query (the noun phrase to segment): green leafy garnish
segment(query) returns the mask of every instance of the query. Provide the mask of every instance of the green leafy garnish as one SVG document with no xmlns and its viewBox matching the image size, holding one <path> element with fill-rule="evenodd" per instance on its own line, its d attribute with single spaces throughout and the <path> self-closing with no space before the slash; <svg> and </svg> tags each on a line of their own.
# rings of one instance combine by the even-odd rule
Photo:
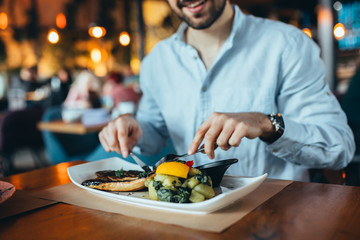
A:
<svg viewBox="0 0 360 240">
<path fill-rule="evenodd" d="M 123 177 L 125 173 L 124 174 L 123 168 L 119 170 L 116 170 L 115 172 L 115 176 L 119 177 Z"/>
<path fill-rule="evenodd" d="M 140 178 L 144 178 L 148 176 L 149 172 L 143 171 L 145 172 L 141 172 L 138 176 Z"/>
</svg>

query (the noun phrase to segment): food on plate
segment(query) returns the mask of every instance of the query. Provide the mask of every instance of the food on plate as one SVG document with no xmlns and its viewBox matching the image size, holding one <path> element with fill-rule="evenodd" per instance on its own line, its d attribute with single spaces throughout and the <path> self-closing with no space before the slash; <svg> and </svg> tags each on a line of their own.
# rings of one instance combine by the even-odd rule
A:
<svg viewBox="0 0 360 240">
<path fill-rule="evenodd" d="M 157 169 L 155 174 L 145 180 L 145 184 L 148 188 L 150 199 L 169 202 L 184 203 L 192 202 L 193 203 L 200 202 L 215 196 L 215 193 L 213 189 L 211 178 L 206 173 L 199 170 L 200 169 L 193 168 L 187 164 L 179 161 L 177 162 L 167 162 L 160 165 Z"/>
<path fill-rule="evenodd" d="M 179 177 L 184 178 L 186 179 L 190 168 L 189 166 L 181 162 L 177 162 L 173 161 L 175 162 L 167 162 L 160 164 L 156 170 L 157 175 L 158 174 L 164 174 Z"/>
<path fill-rule="evenodd" d="M 200 202 L 215 196 L 215 193 L 212 184 L 211 177 L 201 170 L 192 167 L 193 161 L 184 162 L 182 161 L 176 161 L 172 162 L 166 162 L 158 166 L 155 172 L 147 172 L 135 170 L 112 170 L 96 171 L 96 178 L 83 181 L 81 185 L 96 189 L 108 191 L 125 192 L 136 191 L 148 188 L 149 198 L 153 200 L 180 203 L 193 203 Z"/>
<path fill-rule="evenodd" d="M 110 170 L 100 171 L 96 172 L 96 178 L 92 179 L 86 180 L 81 184 L 91 188 L 102 190 L 111 191 L 121 191 L 119 192 L 128 191 L 135 191 L 140 190 L 146 188 L 145 183 L 146 179 L 151 178 L 152 175 L 154 175 L 154 172 L 146 172 L 134 170 L 130 170 L 126 171 L 122 169 L 120 170 Z"/>
</svg>

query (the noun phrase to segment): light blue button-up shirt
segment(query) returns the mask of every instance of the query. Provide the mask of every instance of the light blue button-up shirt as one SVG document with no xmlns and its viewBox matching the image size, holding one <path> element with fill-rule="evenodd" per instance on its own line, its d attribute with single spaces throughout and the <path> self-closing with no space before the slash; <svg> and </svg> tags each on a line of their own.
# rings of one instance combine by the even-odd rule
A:
<svg viewBox="0 0 360 240">
<path fill-rule="evenodd" d="M 282 137 L 269 145 L 259 139 L 243 139 L 240 146 L 226 151 L 219 148 L 214 152 L 216 160 L 235 158 L 239 159 L 238 163 L 230 167 L 227 173 L 232 175 L 257 176 L 267 172 L 271 178 L 302 180 L 308 180 L 308 168 L 342 168 L 351 160 L 355 147 L 352 133 L 347 124 L 347 120 L 336 99 L 324 81 L 324 65 L 319 56 L 319 48 L 314 42 L 299 30 L 286 24 L 243 14 L 238 7 L 234 6 L 235 13 L 231 33 L 218 54 L 211 68 L 207 70 L 196 49 L 184 42 L 184 32 L 188 26 L 184 22 L 175 34 L 157 44 L 142 62 L 140 78 L 140 84 L 143 95 L 137 114 L 137 118 L 143 128 L 143 136 L 139 143 L 142 154 L 154 154 L 163 147 L 169 136 L 178 153 L 186 153 L 198 128 L 214 112 L 243 112 L 282 113 L 285 123 L 285 131 Z M 197 154 L 191 157 L 198 165 L 211 161 L 205 154 Z"/>
</svg>

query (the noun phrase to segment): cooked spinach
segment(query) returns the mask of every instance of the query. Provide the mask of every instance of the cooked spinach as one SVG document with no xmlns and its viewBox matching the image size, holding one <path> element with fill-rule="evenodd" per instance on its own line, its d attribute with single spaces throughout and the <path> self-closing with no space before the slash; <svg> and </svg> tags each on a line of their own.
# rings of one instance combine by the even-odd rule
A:
<svg viewBox="0 0 360 240">
<path fill-rule="evenodd" d="M 191 193 L 192 190 L 190 188 L 184 187 L 179 187 L 178 190 L 179 190 L 177 195 L 173 196 L 174 200 L 174 202 L 181 203 L 188 203 L 189 201 L 189 200 Z"/>
<path fill-rule="evenodd" d="M 196 180 L 198 180 L 200 182 L 209 186 L 211 186 L 209 179 L 209 176 L 207 175 L 203 172 L 202 174 L 195 174 L 195 176 L 194 176 Z"/>
<path fill-rule="evenodd" d="M 159 199 L 161 201 L 171 202 L 172 198 L 174 194 L 174 193 L 171 189 L 163 188 L 162 188 L 157 191 L 158 200 Z"/>
<path fill-rule="evenodd" d="M 160 188 L 157 192 L 158 199 L 161 201 L 171 202 L 178 203 L 188 203 L 191 193 L 191 189 L 189 188 L 183 187 L 179 187 L 178 190 L 174 189 L 164 188 Z"/>
<path fill-rule="evenodd" d="M 174 161 L 177 162 L 185 164 L 186 162 L 187 161 L 177 159 L 177 160 Z"/>
<path fill-rule="evenodd" d="M 162 186 L 162 185 L 161 181 L 153 181 L 153 188 L 154 186 L 155 190 L 159 190 Z"/>
</svg>

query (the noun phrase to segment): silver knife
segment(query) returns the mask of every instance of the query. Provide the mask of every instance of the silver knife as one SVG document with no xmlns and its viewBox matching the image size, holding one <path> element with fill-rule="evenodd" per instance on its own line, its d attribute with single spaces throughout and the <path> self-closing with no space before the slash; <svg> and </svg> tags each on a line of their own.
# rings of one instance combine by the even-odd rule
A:
<svg viewBox="0 0 360 240">
<path fill-rule="evenodd" d="M 150 172 L 152 171 L 150 167 L 146 164 L 132 152 L 130 152 L 131 157 L 132 157 L 137 164 L 146 172 Z"/>
</svg>

